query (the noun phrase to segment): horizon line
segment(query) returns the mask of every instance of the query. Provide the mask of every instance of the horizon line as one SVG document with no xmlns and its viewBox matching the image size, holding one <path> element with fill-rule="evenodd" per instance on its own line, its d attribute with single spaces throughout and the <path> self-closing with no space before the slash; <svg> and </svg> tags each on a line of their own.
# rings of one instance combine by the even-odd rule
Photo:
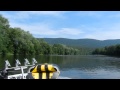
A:
<svg viewBox="0 0 120 90">
<path fill-rule="evenodd" d="M 59 38 L 64 39 L 71 39 L 75 40 L 84 39 L 89 39 L 102 41 L 109 40 L 120 40 L 120 39 L 105 39 L 103 40 L 91 38 L 82 38 L 76 39 L 78 38 L 74 39 L 76 38 L 69 38 L 57 37 L 34 37 L 37 38 L 44 38 L 57 39 L 61 39 Z"/>
</svg>

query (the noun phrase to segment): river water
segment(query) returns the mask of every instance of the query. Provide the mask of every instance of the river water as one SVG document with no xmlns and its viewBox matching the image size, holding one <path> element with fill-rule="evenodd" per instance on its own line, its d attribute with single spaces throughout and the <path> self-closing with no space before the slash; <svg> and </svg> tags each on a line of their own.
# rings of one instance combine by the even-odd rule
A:
<svg viewBox="0 0 120 90">
<path fill-rule="evenodd" d="M 60 76 L 63 76 L 75 79 L 120 79 L 120 58 L 118 57 L 113 57 L 101 55 L 40 55 L 36 56 L 1 56 L 0 59 L 0 67 L 1 69 L 4 65 L 4 60 L 9 60 L 9 61 L 13 67 L 14 65 L 15 67 L 15 59 L 19 59 L 22 65 L 24 63 L 24 59 L 26 58 L 31 62 L 33 57 L 34 58 L 39 62 L 37 63 L 50 63 L 57 64 L 59 66 L 60 70 L 61 71 Z"/>
</svg>

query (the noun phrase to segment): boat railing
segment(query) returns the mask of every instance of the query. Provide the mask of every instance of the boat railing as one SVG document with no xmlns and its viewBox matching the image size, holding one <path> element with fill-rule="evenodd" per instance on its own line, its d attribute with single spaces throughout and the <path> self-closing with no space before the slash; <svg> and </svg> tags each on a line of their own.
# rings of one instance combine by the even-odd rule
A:
<svg viewBox="0 0 120 90">
<path fill-rule="evenodd" d="M 9 75 L 8 74 L 8 78 L 19 78 L 17 77 L 21 78 L 20 77 L 23 79 L 25 79 L 27 74 L 25 72 L 24 74 L 24 69 L 27 69 L 29 67 L 27 66 L 32 66 L 36 65 L 37 62 L 35 58 L 32 58 L 32 65 L 30 65 L 30 63 L 28 59 L 26 57 L 24 60 L 24 65 L 23 67 L 18 59 L 14 60 L 17 61 L 15 63 L 15 67 L 11 67 L 11 66 L 8 60 L 5 60 L 5 66 L 3 71 L 2 69 L 2 73 L 6 73 L 8 71 L 14 70 L 12 71 L 17 70 L 21 70 L 21 74 Z M 22 77 L 21 76 L 22 74 Z"/>
<path fill-rule="evenodd" d="M 17 61 L 15 63 L 15 67 L 11 67 L 11 66 L 8 60 L 5 60 L 5 68 L 6 70 L 13 69 L 17 70 L 21 68 L 20 67 L 24 68 L 25 66 L 25 68 L 29 66 L 32 66 L 36 65 L 37 62 L 35 58 L 32 58 L 32 64 L 30 65 L 30 63 L 28 59 L 27 58 L 23 59 L 26 61 L 24 61 L 24 65 L 23 67 L 18 59 L 14 60 Z"/>
</svg>

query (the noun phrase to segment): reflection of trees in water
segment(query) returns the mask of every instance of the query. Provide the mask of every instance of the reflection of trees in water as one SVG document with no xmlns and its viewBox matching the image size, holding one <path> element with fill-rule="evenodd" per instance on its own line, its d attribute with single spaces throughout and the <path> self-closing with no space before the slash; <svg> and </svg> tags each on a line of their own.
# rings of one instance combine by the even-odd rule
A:
<svg viewBox="0 0 120 90">
<path fill-rule="evenodd" d="M 17 59 L 22 63 L 20 64 L 24 65 L 24 59 L 27 58 L 32 65 L 32 58 L 35 58 L 36 59 L 38 63 L 48 63 L 61 64 L 62 62 L 61 58 L 60 58 L 57 56 L 41 55 L 35 55 L 37 56 L 32 55 L 34 56 L 26 55 L 27 56 L 20 55 L 16 55 L 14 56 L 11 55 L 7 56 L 0 56 L 0 66 L 1 68 L 4 67 L 4 61 L 7 60 L 10 62 L 11 66 L 15 66 L 15 60 Z"/>
<path fill-rule="evenodd" d="M 28 56 L 18 55 L 14 56 L 10 55 L 8 56 L 0 56 L 0 67 L 1 69 L 4 65 L 4 60 L 9 60 L 10 64 L 13 66 L 15 66 L 15 60 L 18 59 L 19 59 L 22 65 L 24 65 L 24 59 L 27 58 L 30 62 L 31 64 L 32 62 L 32 58 L 35 58 L 38 62 L 39 63 L 48 63 L 57 64 L 61 69 L 68 68 L 68 69 L 71 68 L 71 69 L 74 68 L 85 69 L 90 70 L 100 68 L 106 68 L 113 67 L 120 68 L 120 62 L 119 58 L 116 58 L 104 56 L 100 56 L 86 55 L 39 55 L 33 56 L 35 55 L 31 56 L 27 55 Z"/>
<path fill-rule="evenodd" d="M 17 56 L 7 55 L 5 56 L 0 56 L 0 68 L 3 68 L 5 63 L 5 60 L 8 60 L 10 62 L 11 66 L 14 66 L 15 61 L 16 57 Z"/>
<path fill-rule="evenodd" d="M 40 63 L 48 63 L 61 64 L 62 62 L 61 58 L 60 58 L 57 56 L 45 55 L 40 55 L 42 56 L 38 55 L 40 56 L 36 56 L 36 60 Z"/>
<path fill-rule="evenodd" d="M 89 55 L 84 56 L 86 55 L 81 56 L 83 55 L 79 56 L 79 55 L 74 56 L 70 55 L 71 56 L 63 56 L 63 60 L 62 64 L 59 65 L 63 68 L 76 68 L 89 70 L 103 68 L 107 68 L 108 67 L 109 69 L 109 66 L 113 66 L 113 64 L 109 64 L 114 62 L 114 64 L 115 68 L 117 64 L 120 68 L 120 60 L 116 62 L 115 63 L 114 60 L 114 58 L 105 56 L 99 56 L 95 55 L 97 56 Z"/>
<path fill-rule="evenodd" d="M 108 66 L 110 68 L 114 68 L 112 67 L 116 68 L 119 68 L 120 70 L 120 58 L 112 57 L 110 59 L 105 61 L 105 62 Z"/>
</svg>

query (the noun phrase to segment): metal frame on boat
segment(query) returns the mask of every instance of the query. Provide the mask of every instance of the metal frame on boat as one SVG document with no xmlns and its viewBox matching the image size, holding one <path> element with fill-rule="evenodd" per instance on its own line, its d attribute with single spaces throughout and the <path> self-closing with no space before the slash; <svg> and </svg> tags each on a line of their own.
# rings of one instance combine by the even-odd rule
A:
<svg viewBox="0 0 120 90">
<path fill-rule="evenodd" d="M 2 77 L 2 79 L 27 79 L 28 73 L 29 75 L 30 68 L 36 66 L 37 62 L 35 58 L 32 58 L 32 65 L 30 65 L 30 63 L 28 59 L 26 59 L 28 58 L 24 59 L 24 65 L 23 67 L 18 59 L 14 60 L 17 61 L 15 63 L 15 67 L 11 67 L 11 66 L 8 60 L 5 60 L 5 66 L 3 70 L 0 70 L 1 74 L 0 72 L 0 77 Z M 60 72 L 57 66 L 53 66 L 55 67 L 56 70 L 57 68 L 58 73 L 59 73 L 57 78 L 55 79 L 69 79 L 71 78 L 59 76 Z M 13 72 L 18 71 L 19 70 L 22 72 L 20 74 L 8 75 L 8 74 L 11 70 Z M 28 72 L 25 73 L 24 70 L 27 69 L 28 69 Z"/>
<path fill-rule="evenodd" d="M 27 58 L 26 58 L 24 62 L 24 66 L 21 66 L 21 64 L 19 60 L 17 58 L 16 60 L 15 67 L 11 67 L 11 66 L 8 60 L 5 60 L 5 66 L 3 70 L 2 69 L 0 74 L 2 75 L 3 73 L 4 75 L 10 71 L 22 70 L 21 71 L 21 73 L 19 74 L 12 75 L 8 75 L 7 78 L 4 79 L 26 79 L 27 73 L 24 73 L 24 69 L 27 69 L 29 65 L 30 66 L 35 66 L 37 62 L 34 57 L 33 59 L 32 57 L 32 65 L 30 65 L 30 63 Z"/>
</svg>

